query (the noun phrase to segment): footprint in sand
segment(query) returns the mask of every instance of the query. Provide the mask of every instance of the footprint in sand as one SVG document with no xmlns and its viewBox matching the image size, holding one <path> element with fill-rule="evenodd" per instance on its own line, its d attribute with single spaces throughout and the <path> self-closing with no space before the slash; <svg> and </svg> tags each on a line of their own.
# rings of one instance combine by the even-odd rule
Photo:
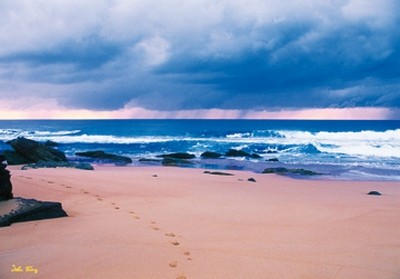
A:
<svg viewBox="0 0 400 279">
<path fill-rule="evenodd" d="M 66 186 L 67 189 L 71 189 L 73 187 L 69 186 Z"/>
<path fill-rule="evenodd" d="M 180 242 L 179 242 L 175 240 L 176 241 L 171 241 L 170 243 L 175 246 L 179 246 L 180 244 Z"/>
<path fill-rule="evenodd" d="M 150 226 L 153 230 L 160 230 L 160 229 L 156 224 L 156 222 L 152 222 L 151 221 Z"/>
<path fill-rule="evenodd" d="M 97 200 L 102 201 L 103 201 L 103 199 L 99 197 L 97 197 Z"/>
<path fill-rule="evenodd" d="M 136 219 L 140 219 L 140 216 L 133 211 L 131 211 L 128 213 Z"/>
<path fill-rule="evenodd" d="M 54 184 L 56 182 L 52 181 L 47 181 L 48 184 Z"/>
<path fill-rule="evenodd" d="M 179 274 L 176 278 L 177 279 L 187 279 L 187 277 L 182 273 L 183 274 Z"/>
<path fill-rule="evenodd" d="M 173 233 L 165 233 L 165 236 L 171 237 L 175 237 L 176 235 Z"/>
<path fill-rule="evenodd" d="M 119 210 L 120 208 L 121 207 L 115 206 L 114 209 Z"/>
<path fill-rule="evenodd" d="M 169 263 L 169 266 L 175 268 L 178 266 L 178 262 L 176 261 L 171 261 L 173 262 Z"/>
<path fill-rule="evenodd" d="M 187 256 L 187 260 L 190 261 L 193 259 L 190 257 L 190 252 L 188 251 L 186 251 L 182 253 L 186 256 Z"/>
</svg>

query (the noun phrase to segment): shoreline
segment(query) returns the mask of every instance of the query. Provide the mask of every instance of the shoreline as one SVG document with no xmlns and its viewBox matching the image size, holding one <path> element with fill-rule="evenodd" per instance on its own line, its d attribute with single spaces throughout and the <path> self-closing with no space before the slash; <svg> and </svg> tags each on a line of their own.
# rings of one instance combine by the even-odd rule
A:
<svg viewBox="0 0 400 279">
<path fill-rule="evenodd" d="M 0 255 L 0 278 L 19 278 L 18 274 L 10 272 L 12 265 L 32 266 L 38 269 L 38 274 L 25 273 L 24 278 L 126 278 L 333 278 L 396 278 L 400 275 L 399 239 L 400 223 L 400 186 L 399 182 L 377 181 L 350 181 L 294 179 L 282 176 L 230 170 L 233 176 L 224 176 L 204 174 L 205 169 L 166 167 L 122 167 L 96 166 L 94 171 L 58 168 L 21 170 L 15 166 L 9 166 L 12 176 L 14 195 L 61 202 L 69 217 L 13 224 L 9 227 L 0 229 L 2 244 Z M 380 197 L 366 195 L 371 189 L 383 193 Z M 246 181 L 253 177 L 257 182 Z"/>
</svg>

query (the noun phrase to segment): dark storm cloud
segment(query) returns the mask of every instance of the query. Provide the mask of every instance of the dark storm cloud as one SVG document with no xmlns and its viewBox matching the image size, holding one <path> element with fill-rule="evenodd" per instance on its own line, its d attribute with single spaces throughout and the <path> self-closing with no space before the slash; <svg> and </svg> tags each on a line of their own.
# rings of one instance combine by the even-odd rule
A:
<svg viewBox="0 0 400 279">
<path fill-rule="evenodd" d="M 216 108 L 229 109 L 383 107 L 400 107 L 400 76 L 398 72 L 400 61 L 400 5 L 396 0 L 364 1 L 359 0 L 325 1 L 288 1 L 283 4 L 277 1 L 171 1 L 119 1 L 99 3 L 95 1 L 46 2 L 14 1 L 2 4 L 0 15 L 0 90 L 3 96 L 15 95 L 11 89 L 21 87 L 16 92 L 43 98 L 50 95 L 62 105 L 75 108 L 102 109 L 117 109 L 128 105 L 163 110 Z M 40 84 L 55 84 L 54 91 L 40 90 Z"/>
</svg>

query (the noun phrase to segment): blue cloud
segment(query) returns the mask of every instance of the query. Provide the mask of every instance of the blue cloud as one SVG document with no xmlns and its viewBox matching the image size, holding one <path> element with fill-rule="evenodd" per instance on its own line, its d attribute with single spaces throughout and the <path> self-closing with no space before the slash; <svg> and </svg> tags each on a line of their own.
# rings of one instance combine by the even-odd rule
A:
<svg viewBox="0 0 400 279">
<path fill-rule="evenodd" d="M 400 62 L 400 16 L 396 11 L 399 7 L 398 1 L 390 0 L 365 2 L 347 0 L 330 3 L 316 3 L 310 0 L 310 7 L 293 1 L 286 5 L 279 5 L 273 1 L 255 1 L 250 5 L 242 5 L 235 1 L 221 0 L 217 3 L 205 1 L 201 4 L 189 1 L 184 5 L 178 7 L 162 1 L 156 7 L 150 3 L 140 5 L 125 1 L 102 4 L 89 16 L 79 10 L 61 3 L 51 3 L 48 11 L 57 11 L 58 18 L 46 13 L 39 21 L 29 9 L 16 9 L 12 4 L 6 5 L 0 15 L 4 18 L 0 33 L 0 93 L 8 91 L 17 84 L 56 84 L 60 91 L 52 93 L 61 105 L 77 108 L 100 109 L 117 109 L 129 104 L 147 108 L 165 110 L 213 108 L 240 109 L 259 109 L 378 106 L 395 108 L 400 106 L 400 77 L 398 73 Z M 50 94 L 44 89 L 24 93 L 44 98 Z M 52 27 L 53 21 L 60 21 L 70 28 L 58 29 Z M 9 11 L 20 12 L 19 21 L 12 21 Z M 10 31 L 23 25 L 21 34 Z M 75 13 L 81 14 L 72 22 L 69 17 Z M 39 5 L 30 8 L 41 10 Z"/>
</svg>

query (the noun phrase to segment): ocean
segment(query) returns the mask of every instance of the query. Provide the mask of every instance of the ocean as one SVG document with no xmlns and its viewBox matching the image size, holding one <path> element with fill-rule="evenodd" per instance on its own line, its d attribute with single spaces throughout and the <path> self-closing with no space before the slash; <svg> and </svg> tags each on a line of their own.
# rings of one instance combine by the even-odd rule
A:
<svg viewBox="0 0 400 279">
<path fill-rule="evenodd" d="M 43 142 L 49 140 L 59 143 L 57 148 L 65 152 L 69 160 L 80 161 L 88 160 L 74 154 L 79 151 L 98 150 L 127 156 L 133 159 L 133 166 L 159 165 L 159 162 L 140 162 L 139 159 L 144 158 L 150 159 L 165 153 L 182 152 L 193 153 L 197 157 L 186 167 L 232 170 L 248 170 L 261 173 L 265 168 L 279 167 L 307 169 L 323 173 L 322 178 L 327 179 L 362 180 L 400 180 L 400 121 L 315 121 L 293 120 L 1 120 L 0 125 L 0 151 L 12 148 L 5 142 L 20 136 Z M 201 159 L 200 154 L 206 151 L 224 153 L 232 148 L 258 154 L 262 158 L 241 158 Z"/>
</svg>

